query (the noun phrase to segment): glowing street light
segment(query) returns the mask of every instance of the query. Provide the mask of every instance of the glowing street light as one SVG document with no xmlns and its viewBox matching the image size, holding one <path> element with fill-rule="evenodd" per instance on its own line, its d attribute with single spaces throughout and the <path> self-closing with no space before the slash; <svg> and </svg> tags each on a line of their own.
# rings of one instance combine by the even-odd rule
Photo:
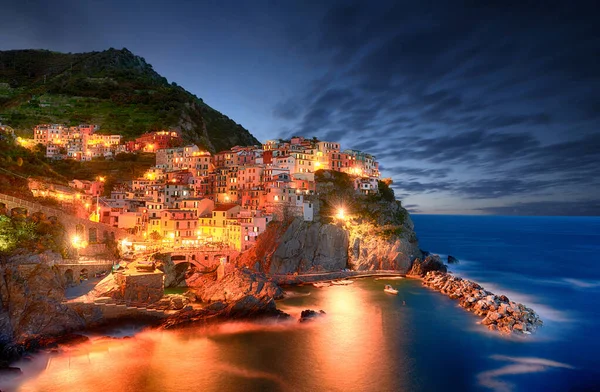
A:
<svg viewBox="0 0 600 392">
<path fill-rule="evenodd" d="M 339 208 L 337 212 L 337 213 L 336 217 L 341 220 L 344 220 L 345 218 L 345 212 L 343 208 Z"/>
</svg>

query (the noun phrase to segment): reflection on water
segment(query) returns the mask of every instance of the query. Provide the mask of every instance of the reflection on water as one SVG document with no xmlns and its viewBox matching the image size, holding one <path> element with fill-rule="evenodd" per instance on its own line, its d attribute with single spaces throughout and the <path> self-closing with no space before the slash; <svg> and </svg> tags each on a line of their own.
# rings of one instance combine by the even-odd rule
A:
<svg viewBox="0 0 600 392">
<path fill-rule="evenodd" d="M 419 282 L 408 280 L 397 280 L 398 296 L 389 296 L 382 291 L 386 281 L 363 280 L 349 286 L 336 286 L 320 289 L 301 287 L 290 289 L 294 293 L 278 305 L 295 318 L 287 322 L 235 323 L 176 331 L 143 331 L 128 339 L 94 336 L 90 342 L 75 346 L 59 354 L 38 354 L 32 361 L 16 364 L 23 369 L 24 377 L 10 381 L 0 379 L 0 390 L 5 391 L 112 391 L 265 391 L 362 391 L 433 390 L 448 389 L 451 384 L 453 390 L 480 390 L 490 378 L 486 372 L 499 366 L 489 355 L 504 353 L 517 357 L 527 351 L 530 345 L 486 335 L 469 333 L 477 318 L 456 307 L 448 298 L 420 287 Z M 327 311 L 325 316 L 308 323 L 298 323 L 299 312 L 307 308 Z M 486 385 L 502 385 L 502 374 L 492 373 L 493 382 Z"/>
<path fill-rule="evenodd" d="M 357 284 L 318 290 L 306 287 L 291 290 L 292 295 L 280 303 L 281 308 L 295 317 L 290 322 L 236 323 L 178 331 L 143 331 L 128 339 L 93 337 L 90 342 L 76 346 L 56 355 L 40 354 L 30 363 L 20 363 L 25 375 L 7 388 L 22 391 L 53 391 L 62 390 L 95 391 L 99 390 L 120 391 L 185 391 L 194 389 L 211 390 L 349 390 L 368 389 L 375 378 L 381 390 L 393 389 L 394 379 L 392 370 L 383 359 L 391 353 L 386 349 L 383 327 L 384 319 L 381 308 L 371 303 L 372 291 Z M 300 311 L 307 308 L 326 309 L 327 315 L 313 322 L 301 324 L 297 322 Z"/>
</svg>

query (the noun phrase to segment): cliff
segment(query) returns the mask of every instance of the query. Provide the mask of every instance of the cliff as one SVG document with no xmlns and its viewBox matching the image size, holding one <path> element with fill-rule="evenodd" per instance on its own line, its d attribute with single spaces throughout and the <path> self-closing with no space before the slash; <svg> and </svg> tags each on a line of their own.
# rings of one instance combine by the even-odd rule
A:
<svg viewBox="0 0 600 392">
<path fill-rule="evenodd" d="M 55 335 L 85 327 L 85 321 L 81 316 L 62 303 L 64 299 L 64 283 L 58 271 L 43 263 L 35 265 L 19 266 L 15 264 L 8 265 L 4 264 L 0 269 L 0 298 L 1 302 L 0 317 L 0 344 L 3 348 L 2 357 L 11 357 L 16 343 L 23 343 L 34 338 Z"/>
<path fill-rule="evenodd" d="M 226 149 L 236 145 L 251 145 L 259 143 L 246 129 L 184 89 L 158 74 L 145 60 L 126 49 L 118 50 L 112 48 L 105 51 L 69 54 L 40 50 L 22 50 L 0 51 L 0 122 L 9 125 L 22 134 L 30 131 L 33 126 L 42 123 L 63 123 L 70 125 L 89 123 L 101 125 L 102 131 L 119 133 L 129 139 L 145 132 L 164 129 L 177 129 L 186 141 L 195 143 L 213 152 Z"/>
<path fill-rule="evenodd" d="M 300 217 L 284 222 L 272 222 L 264 233 L 259 236 L 255 247 L 241 254 L 237 260 L 238 264 L 273 274 L 279 274 L 330 271 L 334 271 L 347 268 L 353 270 L 396 270 L 405 274 L 411 268 L 413 260 L 422 257 L 412 221 L 408 213 L 392 195 L 384 198 L 383 194 L 371 195 L 360 195 L 355 193 L 349 182 L 348 176 L 342 173 L 320 171 L 317 175 L 317 192 L 315 204 L 319 206 L 319 213 L 314 222 L 305 222 Z M 343 205 L 346 213 L 343 219 L 335 218 L 335 205 Z M 383 192 L 389 189 L 382 185 Z"/>
</svg>

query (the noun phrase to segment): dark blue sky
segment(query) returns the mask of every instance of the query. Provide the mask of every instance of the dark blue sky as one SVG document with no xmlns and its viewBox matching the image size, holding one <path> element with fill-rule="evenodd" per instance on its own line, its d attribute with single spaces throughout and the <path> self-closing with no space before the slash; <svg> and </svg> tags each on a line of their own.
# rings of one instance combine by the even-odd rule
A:
<svg viewBox="0 0 600 392">
<path fill-rule="evenodd" d="M 182 86 L 249 129 L 260 140 L 297 134 L 341 141 L 344 147 L 358 148 L 377 155 L 385 176 L 393 177 L 396 193 L 410 210 L 431 213 L 469 213 L 579 215 L 600 215 L 600 25 L 597 21 L 598 7 L 592 2 L 564 2 L 560 5 L 530 1 L 382 2 L 266 1 L 239 2 L 219 1 L 7 1 L 1 2 L 0 49 L 42 48 L 70 52 L 126 47 L 147 60 L 159 73 Z"/>
</svg>

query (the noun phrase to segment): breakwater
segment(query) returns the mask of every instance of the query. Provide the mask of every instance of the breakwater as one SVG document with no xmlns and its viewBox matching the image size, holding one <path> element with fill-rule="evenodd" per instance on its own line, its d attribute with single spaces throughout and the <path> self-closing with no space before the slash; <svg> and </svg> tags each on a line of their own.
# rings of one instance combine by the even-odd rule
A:
<svg viewBox="0 0 600 392">
<path fill-rule="evenodd" d="M 478 284 L 472 281 L 458 277 L 448 273 L 436 271 L 430 271 L 421 279 L 425 286 L 432 288 L 453 299 L 458 300 L 461 307 L 482 317 L 481 323 L 491 330 L 498 331 L 504 334 L 530 334 L 543 324 L 536 312 L 522 304 L 511 301 L 504 295 L 498 295 L 486 290 Z"/>
</svg>

